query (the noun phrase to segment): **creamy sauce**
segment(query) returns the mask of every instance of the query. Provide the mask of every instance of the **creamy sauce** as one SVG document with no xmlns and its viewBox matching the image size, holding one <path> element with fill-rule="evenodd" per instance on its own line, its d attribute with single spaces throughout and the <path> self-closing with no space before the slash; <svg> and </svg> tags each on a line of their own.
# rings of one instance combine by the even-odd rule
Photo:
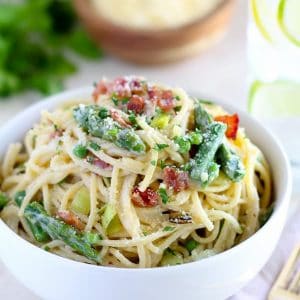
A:
<svg viewBox="0 0 300 300">
<path fill-rule="evenodd" d="M 153 30 L 175 28 L 192 22 L 201 18 L 212 11 L 222 0 L 91 0 L 96 10 L 100 14 L 114 23 L 121 26 L 144 30 Z"/>
</svg>

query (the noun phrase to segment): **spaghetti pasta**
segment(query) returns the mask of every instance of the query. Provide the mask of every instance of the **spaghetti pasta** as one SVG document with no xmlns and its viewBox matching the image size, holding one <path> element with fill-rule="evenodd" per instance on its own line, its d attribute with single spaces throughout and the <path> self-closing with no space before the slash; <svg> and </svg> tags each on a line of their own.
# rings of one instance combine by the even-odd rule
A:
<svg viewBox="0 0 300 300">
<path fill-rule="evenodd" d="M 270 208 L 272 192 L 269 166 L 263 154 L 247 137 L 243 129 L 231 123 L 233 119 L 219 106 L 193 99 L 180 89 L 172 89 L 134 77 L 124 77 L 110 82 L 102 81 L 97 85 L 92 99 L 87 99 L 84 104 L 72 103 L 58 108 L 52 112 L 43 112 L 40 121 L 26 134 L 24 144 L 17 143 L 9 146 L 1 167 L 1 192 L 10 199 L 1 212 L 0 216 L 15 232 L 41 248 L 61 256 L 82 262 L 116 267 L 141 268 L 189 262 L 215 254 L 230 248 L 251 236 L 259 227 L 259 217 Z M 64 234 L 59 231 L 72 232 L 76 242 Z"/>
</svg>

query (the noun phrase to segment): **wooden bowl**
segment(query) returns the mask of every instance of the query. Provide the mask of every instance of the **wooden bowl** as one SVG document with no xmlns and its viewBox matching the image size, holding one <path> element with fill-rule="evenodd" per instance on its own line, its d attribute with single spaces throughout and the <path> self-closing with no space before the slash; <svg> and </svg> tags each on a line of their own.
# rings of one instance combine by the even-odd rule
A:
<svg viewBox="0 0 300 300">
<path fill-rule="evenodd" d="M 83 24 L 94 40 L 106 51 L 122 58 L 126 60 L 141 64 L 156 64 L 172 62 L 188 57 L 192 56 L 207 48 L 219 40 L 225 32 L 228 26 L 234 8 L 235 0 L 224 0 L 211 12 L 204 17 L 196 21 L 178 28 L 151 31 L 149 30 L 138 30 L 124 27 L 115 24 L 99 14 L 94 8 L 89 0 L 74 0 L 74 6 Z"/>
</svg>

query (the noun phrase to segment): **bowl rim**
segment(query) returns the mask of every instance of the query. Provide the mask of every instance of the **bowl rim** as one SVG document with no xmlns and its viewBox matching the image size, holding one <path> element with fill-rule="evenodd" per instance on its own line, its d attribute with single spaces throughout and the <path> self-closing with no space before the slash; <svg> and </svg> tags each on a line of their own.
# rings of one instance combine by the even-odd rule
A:
<svg viewBox="0 0 300 300">
<path fill-rule="evenodd" d="M 123 26 L 112 21 L 108 18 L 103 15 L 100 11 L 96 12 L 93 8 L 91 1 L 81 0 L 74 0 L 74 5 L 77 12 L 80 17 L 81 15 L 80 10 L 84 10 L 85 15 L 89 14 L 90 21 L 97 25 L 98 28 L 105 28 L 110 30 L 116 30 L 121 31 L 127 34 L 134 35 L 141 35 L 144 37 L 150 37 L 158 34 L 163 35 L 167 35 L 175 32 L 189 30 L 196 26 L 200 26 L 206 23 L 212 17 L 219 13 L 223 9 L 224 9 L 228 6 L 235 4 L 237 0 L 222 0 L 211 10 L 200 18 L 194 20 L 180 26 L 172 28 L 168 28 L 153 30 L 149 29 L 141 30 L 127 26 Z"/>
<path fill-rule="evenodd" d="M 281 161 L 281 169 L 283 180 L 280 184 L 282 190 L 280 195 L 276 195 L 274 201 L 278 201 L 278 199 L 282 199 L 277 205 L 275 204 L 274 210 L 268 221 L 251 236 L 247 239 L 239 244 L 218 254 L 200 260 L 172 266 L 168 266 L 147 268 L 137 268 L 111 267 L 89 264 L 73 260 L 48 252 L 24 239 L 13 231 L 1 218 L 0 221 L 0 232 L 5 229 L 12 238 L 17 239 L 29 247 L 38 254 L 47 256 L 58 263 L 70 264 L 82 268 L 87 268 L 104 271 L 127 272 L 133 273 L 142 271 L 151 273 L 159 271 L 170 272 L 184 268 L 195 268 L 196 266 L 209 264 L 215 261 L 216 263 L 229 256 L 234 254 L 247 246 L 251 242 L 257 240 L 274 226 L 278 215 L 284 211 L 285 217 L 287 208 L 290 200 L 292 188 L 292 177 L 290 164 L 287 156 L 282 146 L 275 136 L 257 120 L 246 112 L 224 102 L 217 100 L 213 97 L 212 102 L 220 105 L 230 112 L 237 112 L 241 117 L 242 125 L 244 116 L 249 121 L 257 124 L 258 129 L 271 140 L 277 149 L 278 157 Z M 60 104 L 67 103 L 75 99 L 90 98 L 93 91 L 91 86 L 68 90 L 46 98 L 31 105 L 8 121 L 5 125 L 0 128 L 0 136 L 10 132 L 13 129 L 20 132 L 25 129 L 20 126 L 16 127 L 21 120 L 29 116 L 40 118 L 41 111 L 45 109 L 52 110 Z"/>
</svg>

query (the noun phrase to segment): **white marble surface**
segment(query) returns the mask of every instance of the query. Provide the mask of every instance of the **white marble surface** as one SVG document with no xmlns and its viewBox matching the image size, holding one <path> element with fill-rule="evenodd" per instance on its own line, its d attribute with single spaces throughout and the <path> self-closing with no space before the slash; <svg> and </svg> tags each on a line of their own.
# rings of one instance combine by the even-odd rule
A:
<svg viewBox="0 0 300 300">
<path fill-rule="evenodd" d="M 142 75 L 150 79 L 164 82 L 173 85 L 180 86 L 195 94 L 206 95 L 227 101 L 241 108 L 246 108 L 246 87 L 245 83 L 246 75 L 246 4 L 246 0 L 239 0 L 233 21 L 230 30 L 224 39 L 208 51 L 192 59 L 173 65 L 169 65 L 161 67 L 144 67 L 128 64 L 111 57 L 107 57 L 99 62 L 80 62 L 80 72 L 67 81 L 67 89 L 90 84 L 104 75 L 111 78 L 118 75 L 127 74 L 135 74 Z M 25 288 L 8 272 L 0 261 L 0 299 L 7 300 L 37 300 L 38 298 Z M 39 99 L 39 95 L 31 93 L 26 93 L 18 96 L 7 101 L 0 101 L 0 124 L 2 124 L 16 113 L 27 107 L 30 103 Z M 241 294 L 233 299 L 244 299 L 245 294 Z M 246 299 L 260 299 L 250 297 Z"/>
</svg>

